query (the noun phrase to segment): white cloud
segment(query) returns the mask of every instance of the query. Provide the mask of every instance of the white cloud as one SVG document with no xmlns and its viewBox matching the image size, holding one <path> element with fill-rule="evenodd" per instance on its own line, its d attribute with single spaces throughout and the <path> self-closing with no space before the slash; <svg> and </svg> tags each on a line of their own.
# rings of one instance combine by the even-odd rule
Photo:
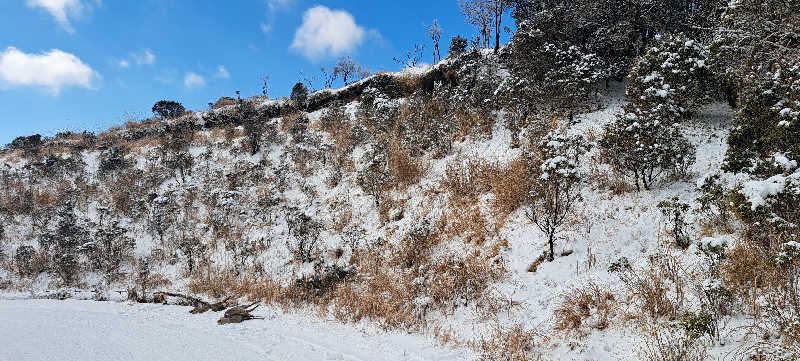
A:
<svg viewBox="0 0 800 361">
<path fill-rule="evenodd" d="M 230 78 L 230 74 L 227 70 L 223 65 L 220 65 L 219 64 L 217 73 L 215 75 L 216 78 L 223 79 L 228 79 Z"/>
<path fill-rule="evenodd" d="M 47 11 L 67 32 L 71 33 L 75 32 L 68 17 L 80 15 L 84 10 L 92 8 L 92 3 L 99 7 L 103 2 L 100 0 L 92 0 L 91 2 L 79 0 L 26 0 L 27 5 L 32 8 L 40 7 Z"/>
<path fill-rule="evenodd" d="M 132 52 L 125 58 L 117 60 L 117 65 L 121 68 L 125 69 L 130 68 L 132 64 L 136 64 L 138 66 L 153 66 L 156 62 L 156 55 L 149 49 L 145 49 L 139 52 Z"/>
<path fill-rule="evenodd" d="M 152 52 L 150 49 L 146 49 L 139 53 L 131 53 L 131 57 L 139 66 L 146 65 L 151 65 L 155 64 L 156 60 L 156 56 Z"/>
<path fill-rule="evenodd" d="M 367 32 L 364 28 L 356 24 L 355 20 L 351 14 L 343 10 L 332 10 L 323 6 L 316 6 L 306 11 L 303 17 L 303 22 L 296 32 L 290 48 L 312 60 L 317 60 L 323 57 L 340 55 L 354 51 L 363 42 Z"/>
<path fill-rule="evenodd" d="M 188 88 L 200 88 L 205 87 L 206 81 L 204 77 L 193 72 L 186 73 L 184 80 L 184 85 Z"/>
<path fill-rule="evenodd" d="M 56 49 L 40 54 L 27 54 L 14 47 L 9 47 L 4 51 L 0 53 L 0 87 L 13 86 L 31 86 L 44 87 L 54 94 L 58 95 L 63 87 L 74 86 L 92 89 L 94 80 L 100 76 L 91 68 L 74 55 Z"/>
<path fill-rule="evenodd" d="M 294 3 L 294 0 L 268 0 L 267 3 L 270 10 L 271 11 L 276 11 L 277 9 L 284 8 L 288 7 Z"/>
<path fill-rule="evenodd" d="M 288 8 L 294 4 L 296 0 L 267 0 L 268 12 L 266 16 L 267 21 L 260 23 L 259 27 L 263 34 L 268 34 L 272 31 L 274 22 L 274 14 L 279 10 L 283 10 Z"/>
</svg>

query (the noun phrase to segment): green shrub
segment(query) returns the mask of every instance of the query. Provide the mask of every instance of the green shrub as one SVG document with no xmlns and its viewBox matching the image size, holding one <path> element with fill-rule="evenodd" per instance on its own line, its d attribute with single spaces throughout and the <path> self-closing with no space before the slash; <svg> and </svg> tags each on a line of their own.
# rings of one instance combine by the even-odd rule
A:
<svg viewBox="0 0 800 361">
<path fill-rule="evenodd" d="M 671 102 L 677 111 L 677 115 L 685 116 L 689 115 L 697 108 L 713 100 L 719 87 L 707 64 L 708 52 L 706 48 L 697 42 L 681 34 L 660 37 L 634 65 L 629 76 L 629 83 L 626 92 L 629 101 L 634 102 L 639 106 L 646 106 L 653 109 L 654 105 L 647 102 Z M 658 96 L 653 97 L 653 93 Z"/>
<path fill-rule="evenodd" d="M 728 149 L 723 169 L 730 172 L 746 172 L 765 177 L 792 171 L 797 166 L 796 162 L 800 159 L 800 65 L 785 61 L 777 65 L 774 71 L 760 73 L 754 70 L 743 81 L 743 88 L 740 97 L 740 105 L 735 120 L 735 127 L 731 130 L 728 140 Z M 787 163 L 795 162 L 794 167 L 787 167 Z"/>
<path fill-rule="evenodd" d="M 293 87 L 291 91 L 290 98 L 296 105 L 299 109 L 304 109 L 307 104 L 308 97 L 309 93 L 309 89 L 301 82 L 297 82 Z"/>
<path fill-rule="evenodd" d="M 466 38 L 459 36 L 454 36 L 451 40 L 450 46 L 448 51 L 448 55 L 452 55 L 456 56 L 462 54 L 467 51 L 468 41 Z"/>
<path fill-rule="evenodd" d="M 152 108 L 152 112 L 158 116 L 164 119 L 173 119 L 179 117 L 185 113 L 186 111 L 182 104 L 174 101 L 161 100 L 154 104 Z"/>
<path fill-rule="evenodd" d="M 29 245 L 24 245 L 19 247 L 18 247 L 14 254 L 14 263 L 16 266 L 18 274 L 22 276 L 32 276 L 35 272 L 34 262 L 35 263 L 36 252 L 35 248 Z"/>
<path fill-rule="evenodd" d="M 684 330 L 686 331 L 687 335 L 694 339 L 698 339 L 705 335 L 708 335 L 714 338 L 715 332 L 715 328 L 712 315 L 704 312 L 696 313 L 690 312 L 686 312 L 683 316 L 680 323 Z"/>
<path fill-rule="evenodd" d="M 605 127 L 605 134 L 599 142 L 604 158 L 617 172 L 634 180 L 637 190 L 642 186 L 649 190 L 655 181 L 663 175 L 668 174 L 675 178 L 686 178 L 690 166 L 695 162 L 695 147 L 683 136 L 677 123 L 684 116 L 690 115 L 692 110 L 711 99 L 711 93 L 706 84 L 711 78 L 705 64 L 704 50 L 692 41 L 680 36 L 666 38 L 647 52 L 632 69 L 626 93 L 628 102 L 616 120 Z"/>
<path fill-rule="evenodd" d="M 688 204 L 679 201 L 677 197 L 660 202 L 658 206 L 662 214 L 666 218 L 669 228 L 669 230 L 677 247 L 685 250 L 687 248 L 691 245 L 691 240 L 688 233 L 688 225 L 685 219 L 690 208 Z"/>
</svg>

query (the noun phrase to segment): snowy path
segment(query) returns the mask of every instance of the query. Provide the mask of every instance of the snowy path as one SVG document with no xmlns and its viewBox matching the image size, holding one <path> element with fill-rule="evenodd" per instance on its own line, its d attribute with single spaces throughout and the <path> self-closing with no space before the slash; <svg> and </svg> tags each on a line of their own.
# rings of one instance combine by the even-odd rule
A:
<svg viewBox="0 0 800 361">
<path fill-rule="evenodd" d="M 374 335 L 368 335 L 350 326 L 315 320 L 311 317 L 291 315 L 269 311 L 265 312 L 266 320 L 257 320 L 238 325 L 218 326 L 215 322 L 221 315 L 211 312 L 201 315 L 190 315 L 186 307 L 83 301 L 28 300 L 8 301 L 0 300 L 0 361 L 55 360 L 248 360 L 343 360 L 353 361 L 408 360 L 469 360 L 465 352 L 435 346 L 422 336 L 373 331 Z"/>
</svg>

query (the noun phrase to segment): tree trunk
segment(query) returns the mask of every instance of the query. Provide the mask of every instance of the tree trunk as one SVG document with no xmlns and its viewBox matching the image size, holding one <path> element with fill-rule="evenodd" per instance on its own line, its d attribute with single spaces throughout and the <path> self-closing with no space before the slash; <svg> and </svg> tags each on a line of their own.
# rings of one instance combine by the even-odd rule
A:
<svg viewBox="0 0 800 361">
<path fill-rule="evenodd" d="M 550 251 L 549 254 L 548 259 L 550 262 L 554 261 L 554 232 L 551 232 L 549 235 L 549 247 Z"/>
<path fill-rule="evenodd" d="M 499 49 L 500 37 L 500 24 L 498 21 L 495 31 L 495 48 L 494 50 L 495 54 L 498 53 Z"/>
</svg>

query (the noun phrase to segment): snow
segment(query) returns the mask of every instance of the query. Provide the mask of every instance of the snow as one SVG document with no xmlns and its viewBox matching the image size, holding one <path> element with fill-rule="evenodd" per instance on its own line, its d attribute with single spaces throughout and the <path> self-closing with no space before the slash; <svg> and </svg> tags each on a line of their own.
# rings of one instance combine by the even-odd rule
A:
<svg viewBox="0 0 800 361">
<path fill-rule="evenodd" d="M 785 154 L 781 153 L 774 153 L 773 157 L 775 165 L 780 166 L 787 171 L 791 171 L 795 169 L 798 165 L 797 161 L 789 159 Z"/>
<path fill-rule="evenodd" d="M 0 361 L 51 360 L 117 360 L 121 361 L 192 360 L 348 360 L 356 361 L 383 360 L 466 360 L 471 358 L 467 353 L 439 347 L 419 336 L 370 330 L 368 334 L 349 326 L 326 321 L 316 321 L 312 317 L 286 315 L 271 309 L 256 313 L 267 318 L 234 325 L 220 326 L 215 323 L 221 315 L 213 312 L 197 315 L 188 314 L 189 307 L 67 300 L 16 300 L 0 302 L 0 341 Z"/>
<path fill-rule="evenodd" d="M 777 175 L 764 180 L 753 180 L 746 182 L 742 185 L 741 193 L 746 197 L 751 204 L 751 209 L 755 210 L 759 207 L 767 204 L 767 198 L 781 193 L 785 189 L 786 183 L 786 177 L 781 175 Z"/>
<path fill-rule="evenodd" d="M 0 361 L 38 359 L 191 360 L 197 359 L 336 360 L 473 360 L 469 350 L 435 347 L 430 330 L 414 335 L 381 332 L 374 323 L 347 325 L 319 318 L 322 313 L 288 314 L 270 308 L 258 310 L 265 319 L 224 327 L 215 325 L 219 314 L 189 315 L 187 307 L 70 301 L 24 300 L 24 294 L 6 296 L 23 300 L 0 300 Z M 507 222 L 491 236 L 509 242 L 494 259 L 507 265 L 510 276 L 490 289 L 493 299 L 521 305 L 499 313 L 497 323 L 504 327 L 515 323 L 548 334 L 554 341 L 542 350 L 552 360 L 635 360 L 642 333 L 618 319 L 603 331 L 589 329 L 585 338 L 568 337 L 552 331 L 553 315 L 564 293 L 593 281 L 619 295 L 623 286 L 617 276 L 608 272 L 608 266 L 625 256 L 635 266 L 642 266 L 649 255 L 664 251 L 663 218 L 655 203 L 674 197 L 696 206 L 697 188 L 707 177 L 719 172 L 727 147 L 726 140 L 733 113 L 726 104 L 714 104 L 698 112 L 698 119 L 685 127 L 685 134 L 698 148 L 691 178 L 681 182 L 657 184 L 653 190 L 612 195 L 608 190 L 589 183 L 583 190 L 584 201 L 576 206 L 575 223 L 560 233 L 555 251 L 572 250 L 572 254 L 540 265 L 536 273 L 527 272 L 528 265 L 545 250 L 545 238 L 520 210 L 510 215 Z M 286 171 L 288 187 L 283 195 L 287 205 L 296 206 L 329 222 L 336 209 L 324 206 L 343 199 L 354 220 L 347 226 L 364 228 L 366 240 L 381 238 L 394 243 L 424 215 L 435 217 L 447 207 L 445 195 L 431 195 L 443 177 L 448 163 L 478 159 L 493 165 L 505 165 L 523 155 L 521 148 L 511 148 L 512 138 L 500 112 L 490 136 L 470 136 L 454 145 L 453 154 L 434 161 L 418 185 L 413 185 L 399 195 L 406 205 L 391 209 L 392 220 L 401 212 L 406 216 L 399 221 L 382 223 L 371 198 L 354 185 L 352 176 L 347 176 L 333 189 L 324 186 L 325 169 L 302 178 Z M 314 274 L 313 264 L 288 264 L 284 246 L 287 229 L 282 219 L 269 219 L 270 224 L 248 234 L 250 239 L 275 238 L 275 245 L 257 259 L 268 275 L 283 283 Z M 490 335 L 496 321 L 487 322 L 478 306 L 470 305 L 430 317 L 431 324 L 452 330 L 458 343 L 474 342 Z M 624 84 L 615 84 L 600 110 L 576 116 L 564 135 L 595 139 L 602 134 L 604 126 L 621 114 L 624 101 Z M 230 152 L 222 142 L 207 149 L 214 154 L 211 169 L 226 172 L 239 161 L 256 162 L 261 158 L 273 165 L 264 172 L 266 177 L 276 176 L 290 162 L 286 143 L 275 145 L 254 158 Z M 757 181 L 723 173 L 722 180 L 729 188 L 744 183 L 756 205 L 778 191 L 779 182 Z M 611 171 L 597 160 L 596 146 L 579 165 L 599 176 Z M 174 281 L 175 289 L 181 290 L 180 267 L 167 265 L 155 271 Z M 138 255 L 157 244 L 146 232 L 136 229 Z M 735 239 L 729 235 L 717 235 L 701 240 L 708 245 L 721 246 Z M 700 257 L 693 251 L 668 250 L 691 264 L 699 263 Z M 341 238 L 324 231 L 321 241 L 325 250 L 340 244 Z M 83 154 L 91 173 L 97 172 L 99 152 Z M 352 154 L 357 169 L 364 168 L 360 160 L 368 147 L 358 146 Z M 456 239 L 445 245 L 448 252 L 464 251 L 463 240 Z M 221 267 L 230 266 L 230 258 L 217 251 L 212 260 Z M 319 190 L 318 199 L 311 199 L 300 190 L 302 184 Z M 414 299 L 415 307 L 424 308 L 432 301 L 425 295 Z M 492 195 L 481 195 L 479 205 L 485 215 Z M 40 277 L 32 287 L 46 290 L 48 279 Z M 325 112 L 321 110 L 308 115 L 313 124 Z M 92 299 L 96 295 L 86 292 L 72 297 Z M 412 283 L 422 288 L 426 281 L 422 276 Z M 26 229 L 20 228 L 11 235 L 19 239 Z M 351 115 L 357 103 L 346 105 Z M 352 254 L 346 254 L 341 261 L 345 265 Z M 199 155 L 201 147 L 191 149 L 193 155 Z M 243 199 L 256 197 L 245 191 Z M 552 159 L 554 166 L 562 159 Z"/>
<path fill-rule="evenodd" d="M 701 247 L 711 250 L 712 249 L 723 249 L 729 245 L 730 241 L 729 237 L 704 237 L 700 242 Z"/>
</svg>

